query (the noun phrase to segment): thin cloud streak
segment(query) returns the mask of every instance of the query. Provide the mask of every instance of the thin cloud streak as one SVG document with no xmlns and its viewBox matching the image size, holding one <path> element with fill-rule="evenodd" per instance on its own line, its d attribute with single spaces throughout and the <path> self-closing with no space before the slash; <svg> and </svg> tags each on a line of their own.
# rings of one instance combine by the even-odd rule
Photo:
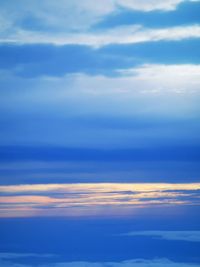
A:
<svg viewBox="0 0 200 267">
<path fill-rule="evenodd" d="M 28 44 L 44 44 L 65 45 L 85 45 L 93 47 L 98 48 L 109 45 L 116 44 L 120 45 L 125 44 L 133 44 L 149 42 L 164 41 L 178 41 L 187 39 L 192 38 L 200 38 L 200 28 L 199 24 L 195 24 L 197 25 L 181 26 L 167 28 L 153 29 L 149 28 L 145 28 L 140 25 L 123 26 L 114 28 L 110 30 L 106 30 L 101 33 L 60 33 L 46 33 L 34 32 L 26 30 L 21 29 L 9 35 L 0 38 L 0 43 Z"/>
<path fill-rule="evenodd" d="M 190 242 L 200 242 L 200 231 L 136 231 L 138 232 L 134 231 L 123 235 L 128 236 L 149 236 L 153 238 L 159 238 L 167 240 L 187 241 Z"/>
</svg>

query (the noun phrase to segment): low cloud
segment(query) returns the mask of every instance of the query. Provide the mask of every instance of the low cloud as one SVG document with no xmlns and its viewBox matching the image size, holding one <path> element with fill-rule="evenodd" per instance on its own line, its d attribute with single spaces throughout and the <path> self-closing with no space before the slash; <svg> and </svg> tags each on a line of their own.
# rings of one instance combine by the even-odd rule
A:
<svg viewBox="0 0 200 267">
<path fill-rule="evenodd" d="M 126 234 L 124 235 L 131 236 L 148 236 L 154 238 L 159 238 L 167 240 L 171 240 L 195 242 L 200 242 L 200 231 L 134 231 Z"/>
<path fill-rule="evenodd" d="M 119 262 L 111 262 L 99 263 L 81 262 L 63 263 L 59 263 L 54 266 L 57 267 L 109 267 L 107 266 L 112 267 L 198 267 L 199 265 L 200 264 L 186 263 L 179 263 L 173 262 L 167 259 L 149 260 L 137 259 L 139 260 L 134 260 Z M 47 267 L 49 266 L 45 266 L 43 267 Z"/>
<path fill-rule="evenodd" d="M 170 260 L 165 258 L 148 260 L 142 259 L 137 259 L 118 262 L 88 262 L 84 261 L 70 262 L 58 262 L 52 261 L 52 263 L 45 264 L 45 263 L 41 264 L 35 263 L 36 264 L 24 263 L 20 263 L 22 264 L 17 263 L 17 258 L 27 258 L 27 263 L 31 256 L 33 258 L 43 257 L 43 255 L 31 254 L 20 254 L 19 256 L 16 254 L 7 254 L 11 256 L 5 257 L 3 256 L 5 255 L 0 254 L 0 262 L 1 266 L 8 267 L 53 267 L 51 266 L 58 267 L 198 267 L 199 265 L 200 264 L 190 263 L 182 263 L 174 262 Z"/>
</svg>

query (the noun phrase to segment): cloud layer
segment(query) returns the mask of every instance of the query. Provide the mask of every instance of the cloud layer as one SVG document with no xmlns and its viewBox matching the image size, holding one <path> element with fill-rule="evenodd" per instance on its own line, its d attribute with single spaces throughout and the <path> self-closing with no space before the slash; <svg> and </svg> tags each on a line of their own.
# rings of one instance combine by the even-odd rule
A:
<svg viewBox="0 0 200 267">
<path fill-rule="evenodd" d="M 69 217 L 74 216 L 79 216 L 115 214 L 128 214 L 132 213 L 134 209 L 157 205 L 157 206 L 168 205 L 174 206 L 179 205 L 199 205 L 199 199 L 198 199 L 200 187 L 199 183 L 189 184 L 161 184 L 157 183 L 151 184 L 126 184 L 104 183 L 91 184 L 88 183 L 84 184 L 51 184 L 0 186 L 1 197 L 0 198 L 1 203 L 0 216 L 5 217 L 53 216 L 65 216 Z"/>
<path fill-rule="evenodd" d="M 0 264 L 5 267 L 52 267 L 50 266 L 59 267 L 197 267 L 200 265 L 193 263 L 184 263 L 174 262 L 168 259 L 164 258 L 148 260 L 143 259 L 139 259 L 129 260 L 118 262 L 89 262 L 85 261 L 67 262 L 56 262 L 45 264 L 46 263 L 43 264 L 17 263 L 17 259 L 22 258 L 29 259 L 34 258 L 53 257 L 53 255 L 49 255 L 31 254 L 18 254 L 6 253 L 8 254 L 1 253 L 0 256 Z M 56 254 L 54 257 L 56 258 Z"/>
</svg>

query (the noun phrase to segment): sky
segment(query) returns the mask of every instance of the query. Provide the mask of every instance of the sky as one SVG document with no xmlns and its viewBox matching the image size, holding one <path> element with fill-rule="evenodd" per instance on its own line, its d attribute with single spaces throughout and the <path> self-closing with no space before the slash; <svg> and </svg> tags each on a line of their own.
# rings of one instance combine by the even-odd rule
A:
<svg viewBox="0 0 200 267">
<path fill-rule="evenodd" d="M 200 0 L 81 0 L 33 0 L 0 0 L 0 237 L 0 267 L 114 267 L 200 267 L 200 119 Z"/>
</svg>

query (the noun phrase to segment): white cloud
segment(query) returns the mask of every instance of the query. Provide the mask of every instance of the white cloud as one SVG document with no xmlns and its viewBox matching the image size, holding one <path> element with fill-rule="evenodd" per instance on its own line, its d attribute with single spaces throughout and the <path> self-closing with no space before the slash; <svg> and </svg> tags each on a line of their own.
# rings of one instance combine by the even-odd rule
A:
<svg viewBox="0 0 200 267">
<path fill-rule="evenodd" d="M 14 32 L 9 33 L 5 36 L 0 37 L 0 42 L 10 42 L 23 44 L 40 43 L 44 44 L 65 45 L 70 44 L 83 45 L 87 45 L 96 48 L 112 44 L 133 44 L 146 42 L 167 41 L 174 41 L 186 39 L 191 38 L 200 38 L 200 25 L 185 26 L 175 27 L 160 29 L 152 29 L 144 28 L 139 25 L 128 26 L 118 27 L 113 29 L 98 33 L 60 33 L 38 32 L 34 32 L 26 30 L 18 29 Z"/>
<path fill-rule="evenodd" d="M 181 94 L 186 94 L 190 95 L 195 94 L 199 92 L 200 80 L 200 65 L 185 64 L 179 65 L 150 64 L 147 64 L 133 69 L 119 70 L 119 74 L 122 76 L 112 77 L 108 77 L 101 75 L 93 76 L 82 74 L 78 74 L 73 76 L 73 82 L 71 86 L 71 90 L 77 91 L 78 90 L 80 94 L 99 95 L 107 95 L 111 94 L 122 95 L 130 97 L 147 94 L 148 95 L 158 95 Z"/>
<path fill-rule="evenodd" d="M 11 30 L 12 27 L 15 27 L 14 31 L 15 30 L 26 27 L 35 28 L 39 27 L 39 31 L 45 30 L 49 31 L 54 30 L 64 31 L 73 30 L 82 30 L 89 27 L 92 24 L 97 22 L 99 18 L 108 14 L 113 11 L 113 6 L 112 1 L 103 0 L 99 1 L 87 0 L 82 1 L 76 0 L 61 0 L 57 1 L 51 0 L 43 0 L 42 2 L 38 0 L 32 1 L 27 2 L 26 0 L 18 0 L 17 4 L 15 5 L 9 1 L 2 1 L 0 14 L 2 18 L 10 24 L 7 29 Z"/>
<path fill-rule="evenodd" d="M 200 80 L 200 64 L 173 64 L 169 65 L 163 64 L 145 64 L 134 68 L 118 70 L 118 75 L 113 77 L 101 75 L 91 75 L 82 73 L 74 74 L 68 74 L 62 77 L 53 77 L 53 78 L 46 76 L 30 79 L 25 79 L 9 74 L 0 77 L 1 81 L 6 85 L 6 80 L 12 81 L 12 87 L 9 92 L 8 86 L 5 86 L 5 97 L 8 91 L 10 98 L 14 97 L 16 88 L 18 90 L 17 95 L 23 94 L 23 100 L 26 100 L 26 97 L 31 97 L 33 101 L 36 98 L 46 101 L 51 100 L 55 101 L 66 100 L 62 98 L 69 97 L 73 98 L 73 95 L 77 97 L 77 93 L 85 95 L 91 94 L 92 95 L 103 95 L 116 94 L 133 95 L 147 93 L 158 93 L 162 94 L 175 93 L 186 93 L 190 94 L 199 92 Z M 28 86 L 30 89 L 26 94 Z M 22 85 L 25 89 L 21 89 Z M 37 88 L 39 84 L 41 88 Z M 55 88 L 59 88 L 59 90 L 55 90 Z"/>
<path fill-rule="evenodd" d="M 57 1 L 49 0 L 43 0 L 42 2 L 38 0 L 32 1 L 27 4 L 27 0 L 18 0 L 17 5 L 13 5 L 10 1 L 1 1 L 1 17 L 6 18 L 13 25 L 21 25 L 22 22 L 27 21 L 27 17 L 33 18 L 37 22 L 41 23 L 41 25 L 51 27 L 59 29 L 82 29 L 91 25 L 95 23 L 100 19 L 109 14 L 115 11 L 120 7 L 130 8 L 131 9 L 144 11 L 161 10 L 172 10 L 176 8 L 180 3 L 186 1 L 184 0 L 164 0 L 166 1 L 158 0 L 100 0 L 102 1 L 85 0 L 81 1 L 77 0 L 61 0 Z M 189 2 L 193 0 L 186 0 Z"/>
<path fill-rule="evenodd" d="M 200 83 L 200 65 L 185 64 L 179 65 L 149 64 L 137 67 L 133 69 L 123 70 L 119 70 L 119 75 L 114 77 L 109 77 L 100 75 L 72 74 L 56 78 L 42 77 L 31 79 L 26 79 L 14 76 L 8 76 L 1 77 L 1 81 L 5 88 L 2 88 L 1 106 L 1 110 L 17 110 L 17 112 L 27 110 L 35 110 L 36 104 L 38 112 L 44 109 L 55 110 L 60 113 L 77 115 L 84 114 L 119 114 L 123 115 L 144 114 L 166 114 L 168 117 L 175 114 L 184 117 L 199 112 L 198 104 Z M 9 79 L 8 86 L 6 83 Z"/>
<path fill-rule="evenodd" d="M 157 10 L 162 10 L 167 11 L 176 9 L 177 5 L 178 5 L 184 1 L 182 0 L 165 0 L 167 1 L 159 0 L 116 0 L 116 3 L 124 7 L 136 10 L 140 10 L 148 12 L 148 11 Z"/>
<path fill-rule="evenodd" d="M 77 126 L 68 127 L 67 118 L 72 117 L 97 117 L 101 116 L 120 117 L 127 116 L 133 119 L 138 116 L 140 118 L 159 118 L 182 121 L 190 119 L 199 118 L 200 110 L 199 102 L 200 96 L 200 65 L 151 65 L 145 65 L 128 70 L 121 70 L 119 76 L 111 77 L 100 75 L 73 74 L 55 78 L 43 77 L 39 77 L 31 79 L 27 79 L 10 75 L 3 73 L 0 80 L 2 84 L 1 90 L 0 109 L 4 117 L 13 118 L 17 118 L 18 123 L 15 134 L 11 131 L 9 135 L 1 131 L 1 144 L 27 144 L 40 142 L 58 145 L 89 147 L 111 148 L 121 147 L 126 148 L 143 146 L 156 145 L 160 144 L 161 140 L 165 140 L 166 143 L 171 142 L 176 142 L 186 144 L 194 144 L 194 142 L 199 142 L 199 136 L 194 123 L 194 128 L 165 126 L 153 128 L 136 130 L 120 129 L 108 129 L 106 128 L 101 130 L 97 127 L 82 127 Z M 56 127 L 46 134 L 45 121 L 50 122 L 55 121 Z M 22 124 L 22 117 L 25 122 L 25 128 Z M 27 114 L 31 114 L 31 121 L 28 117 Z"/>
<path fill-rule="evenodd" d="M 133 236 L 148 236 L 156 238 L 161 238 L 167 240 L 176 240 L 185 241 L 200 242 L 200 231 L 134 231 L 126 234 L 124 235 Z"/>
<path fill-rule="evenodd" d="M 146 29 L 139 27 L 132 26 L 128 27 L 118 28 L 114 30 L 108 30 L 102 33 L 94 34 L 88 32 L 89 28 L 110 14 L 116 11 L 120 7 L 144 11 L 161 10 L 173 10 L 184 0 L 168 0 L 164 1 L 160 0 L 103 0 L 99 1 L 87 0 L 82 1 L 76 0 L 59 0 L 61 1 L 45 0 L 41 1 L 37 0 L 29 2 L 25 0 L 19 0 L 15 6 L 9 1 L 1 1 L 0 8 L 0 25 L 1 33 L 0 38 L 1 42 L 36 43 L 71 44 L 69 43 L 90 45 L 96 47 L 112 43 L 133 43 L 149 41 L 166 40 L 176 40 L 193 37 L 200 37 L 200 31 L 199 26 L 177 27 L 170 29 Z"/>
</svg>

